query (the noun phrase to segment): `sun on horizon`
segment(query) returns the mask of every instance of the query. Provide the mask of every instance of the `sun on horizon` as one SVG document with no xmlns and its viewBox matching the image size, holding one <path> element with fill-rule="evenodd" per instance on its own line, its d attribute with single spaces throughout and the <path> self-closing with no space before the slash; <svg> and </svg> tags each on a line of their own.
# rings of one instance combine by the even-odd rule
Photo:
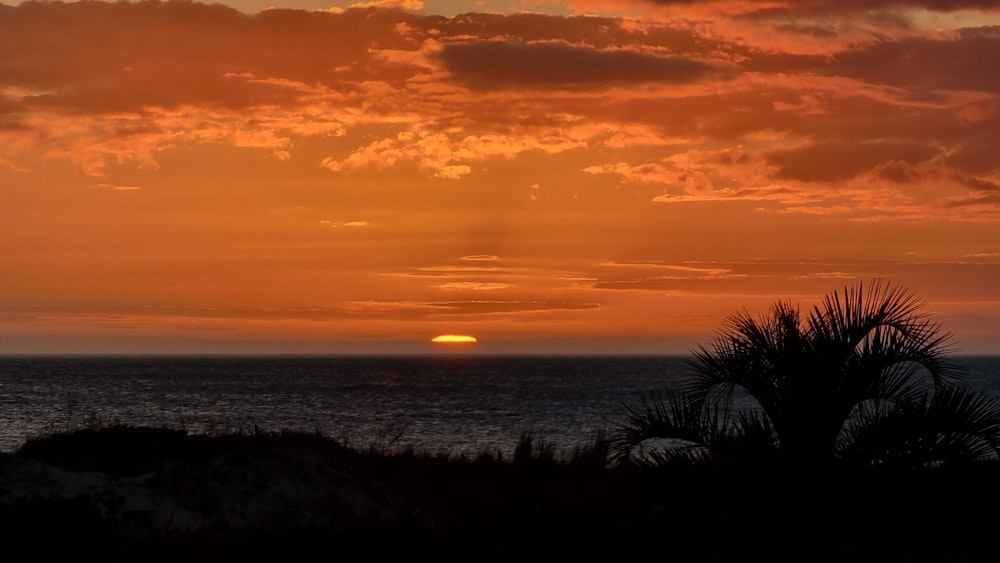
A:
<svg viewBox="0 0 1000 563">
<path fill-rule="evenodd" d="M 430 339 L 432 343 L 441 344 L 473 344 L 478 342 L 477 338 L 470 335 L 443 334 Z"/>
</svg>

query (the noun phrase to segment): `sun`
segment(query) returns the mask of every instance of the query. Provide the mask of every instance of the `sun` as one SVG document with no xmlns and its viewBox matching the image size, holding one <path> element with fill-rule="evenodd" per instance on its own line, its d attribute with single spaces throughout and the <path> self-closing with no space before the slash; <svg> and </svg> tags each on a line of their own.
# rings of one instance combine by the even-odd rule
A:
<svg viewBox="0 0 1000 563">
<path fill-rule="evenodd" d="M 469 335 L 464 335 L 446 334 L 437 336 L 431 339 L 431 342 L 439 344 L 473 344 L 479 342 L 476 337 Z"/>
</svg>

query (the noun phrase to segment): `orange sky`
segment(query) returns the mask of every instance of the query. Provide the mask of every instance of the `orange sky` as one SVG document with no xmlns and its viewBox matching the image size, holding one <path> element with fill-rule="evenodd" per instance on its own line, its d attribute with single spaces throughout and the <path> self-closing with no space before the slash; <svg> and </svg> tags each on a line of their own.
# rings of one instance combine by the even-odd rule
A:
<svg viewBox="0 0 1000 563">
<path fill-rule="evenodd" d="M 835 0 L 718 2 L 617 0 L 401 1 L 335 5 L 311 0 L 285 4 L 252 0 L 221 3 L 0 3 L 0 352 L 421 352 L 437 334 L 475 334 L 479 351 L 683 352 L 708 339 L 730 312 L 763 310 L 780 298 L 810 306 L 827 292 L 880 275 L 918 293 L 966 352 L 1000 352 L 1000 11 L 988 0 Z"/>
</svg>

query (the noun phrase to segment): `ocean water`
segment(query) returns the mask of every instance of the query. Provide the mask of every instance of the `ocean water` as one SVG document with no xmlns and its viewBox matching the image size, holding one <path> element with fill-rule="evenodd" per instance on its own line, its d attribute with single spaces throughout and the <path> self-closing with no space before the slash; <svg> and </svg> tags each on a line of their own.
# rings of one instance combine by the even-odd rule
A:
<svg viewBox="0 0 1000 563">
<path fill-rule="evenodd" d="M 259 429 L 319 431 L 358 446 L 413 447 L 422 451 L 476 454 L 483 451 L 510 452 L 522 432 L 531 431 L 566 452 L 586 443 L 599 430 L 610 429 L 623 418 L 622 404 L 638 392 L 666 388 L 686 371 L 685 358 L 678 356 L 502 356 L 444 355 L 440 356 L 320 357 L 272 356 L 250 357 L 208 356 L 0 356 L 0 451 L 13 451 L 28 438 L 49 432 L 85 426 L 92 421 L 183 428 L 192 433 Z M 967 373 L 967 384 L 1000 398 L 1000 357 L 957 357 Z"/>
</svg>

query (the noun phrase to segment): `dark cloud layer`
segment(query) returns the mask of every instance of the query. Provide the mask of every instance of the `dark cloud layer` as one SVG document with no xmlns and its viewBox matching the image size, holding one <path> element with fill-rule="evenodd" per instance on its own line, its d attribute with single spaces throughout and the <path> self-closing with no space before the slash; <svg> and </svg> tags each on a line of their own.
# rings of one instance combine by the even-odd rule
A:
<svg viewBox="0 0 1000 563">
<path fill-rule="evenodd" d="M 475 87 L 502 88 L 517 88 L 527 86 L 574 85 L 611 85 L 656 82 L 676 83 L 694 81 L 711 71 L 711 66 L 685 57 L 665 57 L 629 51 L 606 51 L 555 43 L 528 44 L 499 41 L 481 41 L 445 45 L 442 57 L 449 71 L 459 80 Z"/>
<path fill-rule="evenodd" d="M 790 0 L 776 6 L 774 0 L 750 0 L 750 4 L 757 3 L 761 4 L 760 12 L 772 13 L 834 13 L 843 12 L 874 11 L 905 8 L 921 8 L 937 12 L 950 12 L 973 9 L 978 10 L 993 10 L 1000 9 L 1000 3 L 995 0 Z M 687 6 L 706 3 L 705 0 L 647 0 L 653 3 L 666 6 Z"/>
<path fill-rule="evenodd" d="M 1000 57 L 1000 27 L 985 27 L 983 28 L 959 30 L 954 39 L 907 38 L 893 41 L 882 41 L 837 54 L 833 60 L 816 69 L 826 74 L 851 76 L 877 83 L 906 87 L 919 87 L 932 89 L 1000 91 L 1000 73 L 992 71 Z"/>
<path fill-rule="evenodd" d="M 844 143 L 828 142 L 813 145 L 805 148 L 772 153 L 768 158 L 771 163 L 779 167 L 778 178 L 808 181 L 833 182 L 848 180 L 880 164 L 889 162 L 896 163 L 903 162 L 911 165 L 928 160 L 936 154 L 937 150 L 933 146 L 911 142 L 878 142 Z"/>
<path fill-rule="evenodd" d="M 278 77 L 308 84 L 322 84 L 344 92 L 365 79 L 401 85 L 416 71 L 402 62 L 390 63 L 373 55 L 381 51 L 416 52 L 429 37 L 442 43 L 441 59 L 456 80 L 478 88 L 514 88 L 525 85 L 541 88 L 610 86 L 646 82 L 687 83 L 715 75 L 721 69 L 776 73 L 808 73 L 848 77 L 927 92 L 934 89 L 1000 90 L 1000 74 L 990 71 L 1000 58 L 1000 29 L 961 30 L 954 39 L 908 38 L 869 42 L 826 56 L 792 54 L 758 50 L 683 26 L 629 29 L 611 18 L 522 15 L 467 14 L 451 19 L 390 10 L 348 10 L 341 14 L 273 9 L 251 16 L 223 6 L 181 2 L 106 3 L 87 1 L 75 3 L 26 2 L 17 7 L 0 6 L 0 84 L 38 91 L 23 100 L 27 104 L 95 111 L 136 108 L 146 105 L 170 107 L 191 103 L 237 108 L 266 104 L 295 104 L 301 94 L 279 85 L 234 80 L 232 76 Z M 831 37 L 837 28 L 822 28 L 813 34 Z M 0 102 L 0 112 L 11 112 L 10 103 Z"/>
<path fill-rule="evenodd" d="M 384 31 L 414 16 L 399 12 L 376 10 L 353 10 L 341 15 L 273 9 L 250 17 L 228 7 L 184 2 L 109 3 L 86 1 L 75 3 L 26 2 L 17 7 L 0 6 L 0 85 L 16 85 L 46 93 L 28 97 L 26 103 L 91 111 L 134 109 L 146 105 L 169 107 L 190 103 L 238 107 L 285 102 L 296 94 L 277 87 L 257 84 L 252 89 L 231 77 L 245 72 L 264 77 L 279 77 L 309 83 L 337 84 L 333 69 L 366 60 L 375 37 L 384 48 L 403 47 L 403 38 Z"/>
</svg>

